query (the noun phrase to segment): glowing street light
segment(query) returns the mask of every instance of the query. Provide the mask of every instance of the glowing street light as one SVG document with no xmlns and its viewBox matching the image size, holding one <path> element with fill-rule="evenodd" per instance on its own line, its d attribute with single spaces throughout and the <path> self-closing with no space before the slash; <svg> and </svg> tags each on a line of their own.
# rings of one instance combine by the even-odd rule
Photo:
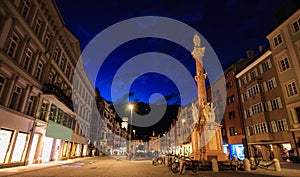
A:
<svg viewBox="0 0 300 177">
<path fill-rule="evenodd" d="M 131 160 L 132 151 L 131 153 L 132 150 L 131 149 L 131 141 L 132 137 L 131 139 L 132 127 L 132 113 L 134 106 L 131 104 L 130 103 L 128 107 L 130 110 L 130 123 L 129 138 L 129 160 Z"/>
</svg>

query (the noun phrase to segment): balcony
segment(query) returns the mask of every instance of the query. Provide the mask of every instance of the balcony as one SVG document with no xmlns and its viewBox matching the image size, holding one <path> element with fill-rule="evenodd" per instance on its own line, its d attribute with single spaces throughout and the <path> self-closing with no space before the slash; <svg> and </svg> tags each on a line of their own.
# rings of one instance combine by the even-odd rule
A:
<svg viewBox="0 0 300 177">
<path fill-rule="evenodd" d="M 43 91 L 45 96 L 50 95 L 48 94 L 53 95 L 54 95 L 58 101 L 63 102 L 66 107 L 70 109 L 71 113 L 72 112 L 74 111 L 73 107 L 73 103 L 71 99 L 67 96 L 65 95 L 64 91 L 57 86 L 52 84 L 47 84 L 43 86 L 42 91 Z M 49 98 L 52 99 L 54 98 Z"/>
</svg>

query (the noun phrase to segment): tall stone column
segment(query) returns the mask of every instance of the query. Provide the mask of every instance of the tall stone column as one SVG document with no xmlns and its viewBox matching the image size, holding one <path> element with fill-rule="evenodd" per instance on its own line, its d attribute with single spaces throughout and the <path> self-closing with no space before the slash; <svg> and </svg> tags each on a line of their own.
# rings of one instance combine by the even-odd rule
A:
<svg viewBox="0 0 300 177">
<path fill-rule="evenodd" d="M 199 117 L 193 132 L 192 137 L 193 152 L 196 160 L 210 160 L 215 159 L 221 161 L 227 160 L 227 156 L 222 150 L 222 138 L 219 123 L 215 122 L 215 118 L 214 109 L 212 104 L 207 102 L 206 88 L 205 81 L 207 75 L 204 71 L 202 59 L 203 59 L 205 51 L 205 47 L 201 47 L 201 42 L 200 37 L 196 34 L 193 39 L 194 45 L 194 49 L 192 53 L 191 53 L 196 62 L 196 74 L 195 79 L 197 83 L 198 89 L 198 96 L 199 114 L 198 112 Z"/>
</svg>

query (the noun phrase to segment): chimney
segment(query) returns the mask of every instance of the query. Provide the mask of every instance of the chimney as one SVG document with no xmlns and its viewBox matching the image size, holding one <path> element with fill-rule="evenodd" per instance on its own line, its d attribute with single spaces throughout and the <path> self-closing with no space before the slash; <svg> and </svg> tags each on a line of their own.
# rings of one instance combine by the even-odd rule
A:
<svg viewBox="0 0 300 177">
<path fill-rule="evenodd" d="M 259 48 L 259 52 L 262 52 L 264 48 L 264 46 L 263 45 L 259 45 L 258 50 Z"/>
<path fill-rule="evenodd" d="M 254 57 L 254 51 L 252 50 L 247 50 L 247 58 L 249 58 L 249 59 Z"/>
</svg>

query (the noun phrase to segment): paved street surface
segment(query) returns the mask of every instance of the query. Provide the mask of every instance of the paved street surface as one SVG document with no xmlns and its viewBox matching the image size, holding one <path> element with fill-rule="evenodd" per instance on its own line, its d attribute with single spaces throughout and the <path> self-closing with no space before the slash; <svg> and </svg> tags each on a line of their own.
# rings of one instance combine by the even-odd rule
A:
<svg viewBox="0 0 300 177">
<path fill-rule="evenodd" d="M 251 172 L 237 171 L 239 172 L 229 171 L 222 171 L 215 173 L 208 171 L 200 171 L 196 173 L 187 170 L 184 174 L 174 174 L 164 165 L 155 166 L 151 165 L 151 161 L 140 159 L 137 161 L 128 161 L 123 157 L 112 158 L 105 156 L 100 157 L 85 158 L 63 161 L 51 162 L 47 164 L 39 164 L 35 165 L 0 169 L 0 176 L 15 177 L 158 177 L 181 176 L 185 176 L 216 177 L 220 176 L 241 177 L 259 176 L 262 177 L 283 176 L 300 177 L 300 164 L 285 163 L 281 166 L 283 167 L 281 172 L 275 172 L 273 167 L 269 167 L 269 169 L 258 169 Z"/>
</svg>

